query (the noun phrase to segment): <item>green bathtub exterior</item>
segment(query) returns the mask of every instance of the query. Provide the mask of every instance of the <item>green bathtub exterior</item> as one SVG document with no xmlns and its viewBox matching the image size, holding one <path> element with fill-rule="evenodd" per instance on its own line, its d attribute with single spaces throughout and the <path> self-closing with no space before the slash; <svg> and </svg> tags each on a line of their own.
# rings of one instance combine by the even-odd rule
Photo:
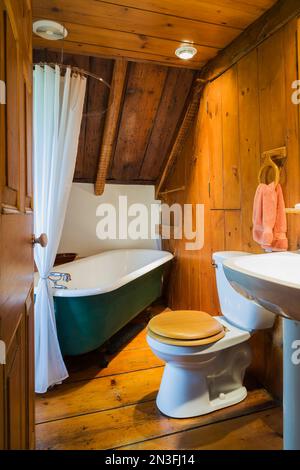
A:
<svg viewBox="0 0 300 470">
<path fill-rule="evenodd" d="M 98 348 L 130 321 L 147 307 L 161 295 L 162 285 L 162 277 L 168 263 L 167 263 L 115 290 L 107 293 L 92 296 L 78 297 L 54 297 L 55 313 L 56 317 L 58 337 L 61 349 L 63 355 L 79 355 L 89 352 Z"/>
</svg>

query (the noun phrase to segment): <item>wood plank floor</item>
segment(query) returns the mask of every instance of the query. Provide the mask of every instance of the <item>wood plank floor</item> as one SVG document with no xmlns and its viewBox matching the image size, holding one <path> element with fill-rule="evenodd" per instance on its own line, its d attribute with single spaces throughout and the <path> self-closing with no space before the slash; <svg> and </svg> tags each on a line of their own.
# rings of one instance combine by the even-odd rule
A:
<svg viewBox="0 0 300 470">
<path fill-rule="evenodd" d="M 80 450 L 99 449 L 282 449 L 282 420 L 281 411 L 267 391 L 251 380 L 248 385 L 248 398 L 239 404 L 201 417 L 189 419 L 171 419 L 161 414 L 156 408 L 155 399 L 163 370 L 163 364 L 151 352 L 146 342 L 146 324 L 151 316 L 163 311 L 163 307 L 157 305 L 140 316 L 113 338 L 106 357 L 109 361 L 106 367 L 104 361 L 104 352 L 99 351 L 67 361 L 70 377 L 66 382 L 43 395 L 36 396 L 36 432 L 38 449 Z"/>
</svg>

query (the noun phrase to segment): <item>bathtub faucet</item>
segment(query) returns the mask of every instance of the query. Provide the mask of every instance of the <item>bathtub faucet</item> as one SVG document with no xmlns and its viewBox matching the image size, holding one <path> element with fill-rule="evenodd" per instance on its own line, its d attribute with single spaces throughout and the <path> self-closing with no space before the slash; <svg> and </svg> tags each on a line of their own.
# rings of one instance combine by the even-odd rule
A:
<svg viewBox="0 0 300 470">
<path fill-rule="evenodd" d="M 53 282 L 53 287 L 59 289 L 67 289 L 67 286 L 60 284 L 57 283 L 62 281 L 65 282 L 70 282 L 71 280 L 71 276 L 69 273 L 51 272 L 48 277 L 49 280 Z"/>
</svg>

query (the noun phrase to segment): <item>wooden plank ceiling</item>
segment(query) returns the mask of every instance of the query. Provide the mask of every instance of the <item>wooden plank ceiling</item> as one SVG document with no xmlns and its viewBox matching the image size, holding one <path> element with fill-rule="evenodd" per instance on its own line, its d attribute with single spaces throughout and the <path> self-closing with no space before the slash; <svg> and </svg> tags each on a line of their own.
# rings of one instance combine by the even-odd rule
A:
<svg viewBox="0 0 300 470">
<path fill-rule="evenodd" d="M 169 67 L 148 63 L 136 63 L 132 62 L 128 64 L 123 100 L 118 120 L 118 127 L 114 144 L 110 167 L 107 177 L 107 182 L 155 183 L 160 174 L 173 142 L 184 111 L 189 93 L 194 79 L 195 71 L 188 69 Z M 84 109 L 75 174 L 75 181 L 95 183 L 103 137 L 103 132 L 110 90 L 95 80 L 89 79 Z M 114 60 L 85 56 L 64 54 L 64 62 L 97 73 L 110 83 L 112 78 Z M 60 61 L 60 53 L 39 49 L 34 51 L 34 62 L 55 62 Z"/>
<path fill-rule="evenodd" d="M 69 33 L 65 41 L 46 41 L 34 35 L 35 61 L 61 61 L 60 49 L 64 49 L 64 62 L 96 73 L 110 83 L 114 80 L 115 60 L 128 60 L 122 93 L 120 109 L 114 111 L 116 132 L 110 142 L 105 141 L 105 122 L 108 103 L 112 98 L 109 89 L 89 78 L 75 174 L 75 181 L 97 183 L 95 187 L 102 188 L 105 178 L 99 178 L 100 155 L 105 155 L 110 163 L 106 175 L 106 182 L 138 183 L 151 184 L 158 182 L 168 161 L 180 127 L 185 118 L 185 112 L 191 99 L 195 101 L 195 81 L 200 68 L 211 59 L 276 2 L 276 0 L 208 0 L 105 0 L 33 0 L 34 19 L 52 19 L 64 24 Z M 177 58 L 174 53 L 176 48 L 185 41 L 195 44 L 198 52 L 193 60 L 183 61 Z M 108 148 L 111 155 L 107 155 Z"/>
<path fill-rule="evenodd" d="M 146 60 L 170 65 L 194 68 L 199 68 L 226 46 L 269 8 L 277 2 L 274 0 L 154 0 L 33 0 L 33 14 L 35 19 L 45 18 L 55 20 L 65 25 L 69 33 L 65 41 L 65 50 L 74 53 L 80 53 L 110 57 L 124 57 L 131 60 L 141 61 Z M 193 60 L 183 62 L 174 55 L 175 50 L 182 42 L 189 42 L 194 44 L 198 52 Z M 34 41 L 35 46 L 45 46 L 45 41 L 35 36 Z"/>
</svg>

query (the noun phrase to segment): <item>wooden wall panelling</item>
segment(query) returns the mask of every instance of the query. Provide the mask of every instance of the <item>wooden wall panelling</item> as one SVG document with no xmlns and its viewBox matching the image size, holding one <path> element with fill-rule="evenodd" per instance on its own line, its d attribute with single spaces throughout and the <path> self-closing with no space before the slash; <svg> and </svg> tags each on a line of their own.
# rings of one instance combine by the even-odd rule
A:
<svg viewBox="0 0 300 470">
<path fill-rule="evenodd" d="M 28 170 L 31 171 L 31 159 L 27 157 L 27 142 L 29 145 L 29 140 L 27 136 L 27 129 L 29 134 L 32 128 L 31 123 L 31 116 L 27 115 L 26 105 L 27 103 L 28 95 L 31 94 L 28 89 L 27 82 L 25 79 L 24 74 L 20 70 L 19 77 L 19 82 L 18 86 L 19 94 L 19 134 L 20 156 L 19 154 L 20 162 L 19 161 L 20 169 L 20 176 L 21 176 L 19 184 L 19 207 L 24 211 L 26 210 L 28 191 Z M 20 63 L 20 67 L 22 71 L 23 60 L 21 58 Z M 31 202 L 29 198 L 29 209 L 31 206 Z M 30 127 L 27 126 L 27 119 Z"/>
<path fill-rule="evenodd" d="M 24 354 L 26 347 L 25 321 L 24 316 L 22 316 L 12 343 L 10 349 L 11 349 L 6 368 L 6 384 L 8 408 L 8 440 L 7 444 L 9 449 L 25 449 L 26 447 L 26 411 L 26 387 L 24 370 L 26 370 L 26 354 Z"/>
<path fill-rule="evenodd" d="M 223 226 L 224 221 L 222 211 L 211 211 L 211 173 L 212 159 L 218 158 L 218 123 L 220 108 L 218 100 L 218 95 L 213 83 L 204 90 L 200 109 L 196 139 L 197 142 L 198 166 L 195 170 L 199 175 L 199 200 L 194 199 L 193 203 L 199 202 L 204 204 L 205 213 L 204 230 L 204 248 L 199 252 L 193 252 L 193 256 L 201 258 L 200 271 L 200 281 L 201 291 L 200 304 L 198 309 L 206 311 L 213 315 L 218 313 L 219 309 L 219 304 L 215 286 L 215 269 L 212 264 L 212 254 L 214 250 L 223 250 L 224 236 L 224 231 L 219 229 Z M 209 104 L 212 96 L 212 116 Z M 216 146 L 212 146 L 212 135 L 216 142 Z M 216 124 L 214 128 L 214 120 Z"/>
<path fill-rule="evenodd" d="M 221 314 L 221 311 L 218 296 L 216 282 L 215 278 L 216 274 L 216 268 L 212 266 L 212 256 L 214 252 L 220 251 L 224 251 L 226 246 L 225 227 L 225 210 L 209 210 L 209 220 L 205 222 L 209 224 L 210 230 L 209 236 L 211 240 L 211 246 L 209 256 L 207 260 L 207 267 L 210 271 L 210 284 L 208 287 L 208 291 L 205 295 L 210 296 L 210 304 L 207 305 L 207 311 L 213 315 Z M 206 244 L 210 242 L 207 239 Z"/>
<path fill-rule="evenodd" d="M 206 134 L 207 123 L 206 116 L 206 111 L 204 108 L 203 113 L 204 125 L 201 129 L 199 125 L 200 137 L 199 133 L 196 138 L 200 138 L 199 157 L 199 164 L 201 161 L 201 166 L 196 170 L 199 174 L 199 179 L 200 189 L 198 198 L 193 198 L 193 203 L 200 203 L 204 204 L 205 219 L 204 226 L 204 248 L 200 251 L 193 251 L 192 255 L 195 259 L 200 258 L 200 275 L 201 295 L 199 308 L 211 314 L 217 314 L 218 299 L 215 295 L 214 282 L 215 271 L 212 265 L 212 260 L 211 256 L 215 245 L 219 247 L 222 242 L 220 238 L 221 232 L 215 232 L 214 238 L 211 233 L 216 230 L 215 224 L 219 222 L 214 217 L 210 208 L 209 194 L 208 190 L 209 170 L 209 146 L 208 137 Z M 216 218 L 220 215 L 215 211 Z"/>
<path fill-rule="evenodd" d="M 6 56 L 9 56 L 9 60 L 7 63 L 5 72 L 6 78 L 6 91 L 7 101 L 11 101 L 11 107 L 7 110 L 6 131 L 6 141 L 7 153 L 3 157 L 3 176 L 5 179 L 3 191 L 2 202 L 7 206 L 19 209 L 20 203 L 19 199 L 20 187 L 20 162 L 19 158 L 20 154 L 20 142 L 18 132 L 20 115 L 19 104 L 19 95 L 20 91 L 19 87 L 20 53 L 16 29 L 13 27 L 11 17 L 5 14 L 5 26 L 6 38 L 5 42 L 6 48 Z M 7 154 L 12 155 L 8 162 L 7 158 Z"/>
<path fill-rule="evenodd" d="M 225 224 L 225 247 L 226 251 L 238 251 L 242 249 L 241 222 L 241 210 L 224 210 Z"/>
<path fill-rule="evenodd" d="M 112 163 L 112 167 L 109 175 L 109 179 L 126 181 L 134 180 L 136 173 L 136 169 L 139 169 L 143 160 L 145 149 L 149 140 L 159 104 L 160 102 L 167 73 L 166 67 L 134 63 L 130 65 L 127 87 L 125 94 L 124 102 L 115 152 Z"/>
<path fill-rule="evenodd" d="M 33 142 L 32 127 L 33 109 L 32 82 L 31 85 L 31 90 L 27 84 L 24 80 L 24 88 L 25 98 L 24 102 L 25 126 L 25 133 L 26 137 L 25 148 L 24 150 L 26 155 L 25 162 L 26 180 L 25 203 L 25 207 L 26 211 L 32 211 L 33 207 L 33 187 L 32 164 Z M 31 77 L 32 80 L 32 74 Z"/>
<path fill-rule="evenodd" d="M 161 174 L 164 163 L 164 159 L 170 150 L 170 146 L 174 140 L 174 135 L 178 127 L 178 123 L 185 107 L 187 98 L 189 94 L 195 74 L 193 71 L 182 69 L 171 69 L 170 67 L 165 81 L 164 90 L 161 101 L 159 106 L 149 142 L 140 171 L 140 178 L 146 180 L 148 179 L 155 180 L 158 174 Z"/>
<path fill-rule="evenodd" d="M 241 205 L 240 196 L 240 160 L 239 137 L 238 110 L 237 72 L 236 66 L 229 70 L 220 78 L 221 82 L 222 98 L 222 131 L 223 153 L 223 177 L 224 199 L 223 203 L 225 209 L 239 209 Z"/>
<path fill-rule="evenodd" d="M 285 133 L 286 123 L 285 79 L 284 60 L 283 31 L 281 30 L 276 34 L 259 46 L 258 51 L 259 94 L 260 106 L 260 130 L 261 152 L 286 145 L 286 137 Z"/>
<path fill-rule="evenodd" d="M 205 101 L 206 117 L 201 107 L 198 130 L 195 135 L 197 162 L 190 170 L 198 174 L 198 190 L 193 193 L 193 202 L 204 202 L 211 208 L 205 211 L 206 240 L 203 250 L 187 255 L 178 250 L 176 263 L 181 267 L 181 281 L 182 286 L 193 278 L 187 276 L 194 257 L 198 257 L 200 285 L 195 282 L 196 288 L 200 290 L 199 308 L 215 314 L 217 310 L 216 289 L 214 278 L 209 271 L 212 252 L 219 249 L 248 251 L 259 253 L 262 249 L 252 241 L 252 217 L 253 199 L 257 184 L 257 175 L 260 164 L 260 156 L 262 151 L 285 145 L 288 149 L 288 158 L 282 174 L 282 184 L 287 205 L 292 205 L 300 199 L 299 116 L 299 106 L 295 106 L 291 101 L 292 83 L 297 77 L 298 66 L 296 41 L 297 21 L 293 20 L 241 60 L 230 72 L 235 78 L 229 80 L 228 72 L 206 87 L 202 96 Z M 282 396 L 282 341 L 281 320 L 277 319 L 273 329 L 255 333 L 251 339 L 253 355 L 251 369 L 276 397 Z M 234 210 L 226 208 L 219 190 L 224 181 L 224 193 L 232 188 L 230 182 L 217 173 L 222 173 L 223 159 L 219 157 L 224 148 L 224 139 L 219 140 L 226 131 L 228 149 L 233 147 L 236 156 L 239 148 L 240 162 L 239 183 L 242 194 L 240 208 Z M 234 115 L 234 125 L 223 124 L 227 112 L 222 109 L 223 120 L 218 119 L 218 125 L 211 125 L 216 115 L 216 107 L 222 99 L 222 104 L 227 103 L 226 108 L 233 109 L 235 99 L 238 110 Z M 300 231 L 300 220 L 296 217 L 288 216 L 288 233 L 290 248 L 296 249 Z M 168 187 L 182 184 L 178 173 L 183 164 L 182 159 L 188 149 L 184 148 L 177 158 L 175 165 L 167 180 Z M 173 288 L 169 306 L 175 308 L 179 303 L 183 309 L 189 304 L 182 287 L 180 291 Z M 211 198 L 207 197 L 207 183 L 209 179 L 211 184 Z M 224 100 L 224 80 L 228 80 L 228 91 Z M 170 273 L 173 285 L 177 284 L 176 273 Z M 209 136 L 209 145 L 206 147 L 204 136 Z M 185 193 L 181 198 L 181 202 L 187 202 Z M 235 85 L 230 90 L 229 86 L 230 82 Z M 176 193 L 173 198 L 174 203 L 177 198 Z M 174 247 L 176 252 L 177 244 L 175 240 Z M 190 181 L 194 180 L 194 176 L 190 176 Z M 235 192 L 239 194 L 239 185 Z M 236 142 L 229 142 L 230 138 Z"/>
<path fill-rule="evenodd" d="M 216 81 L 208 85 L 208 95 L 206 103 L 208 119 L 208 131 L 209 159 L 209 183 L 210 205 L 211 209 L 222 209 L 224 205 L 223 167 L 223 153 L 222 130 L 222 92 L 218 82 Z"/>
<path fill-rule="evenodd" d="M 185 304 L 191 305 L 190 292 L 195 297 L 200 296 L 198 285 L 197 277 L 191 278 L 188 270 L 193 270 L 192 254 L 185 251 L 184 246 L 186 240 L 175 240 L 172 236 L 170 240 L 164 240 L 164 245 L 172 251 L 176 257 L 169 278 L 167 297 L 168 297 L 176 309 L 185 308 Z M 194 147 L 195 143 L 195 134 L 196 122 L 187 135 L 186 145 L 180 159 L 170 172 L 170 178 L 172 181 L 172 186 L 178 187 L 177 184 L 184 184 L 186 189 L 178 193 L 172 193 L 162 196 L 162 202 L 171 205 L 175 203 L 183 204 L 187 198 L 187 191 L 197 190 L 197 186 L 193 188 L 190 183 L 189 178 L 190 172 L 187 170 L 193 165 L 193 161 L 196 151 Z M 187 262 L 188 259 L 191 263 Z"/>
<path fill-rule="evenodd" d="M 199 277 L 199 284 L 200 294 L 198 309 L 207 311 L 212 314 L 215 309 L 217 304 L 217 299 L 214 294 L 212 287 L 214 273 L 214 269 L 212 265 L 211 255 L 214 244 L 222 243 L 219 238 L 220 232 L 214 231 L 215 237 L 212 237 L 213 224 L 218 224 L 217 219 L 213 220 L 211 216 L 210 203 L 209 183 L 210 173 L 210 154 L 209 125 L 207 117 L 207 97 L 209 93 L 209 89 L 205 87 L 200 104 L 197 132 L 195 137 L 196 141 L 197 163 L 194 170 L 198 175 L 198 196 L 191 201 L 193 204 L 198 203 L 204 204 L 204 245 L 201 251 L 193 251 L 192 255 L 195 261 L 200 260 L 198 261 Z"/>
<path fill-rule="evenodd" d="M 209 121 L 210 170 L 210 183 L 211 209 L 240 209 L 240 182 L 239 133 L 237 96 L 237 77 L 236 70 L 234 67 L 209 85 L 210 91 L 207 105 Z"/>
<path fill-rule="evenodd" d="M 195 124 L 191 126 L 188 136 L 189 146 L 189 154 L 186 160 L 185 175 L 185 190 L 181 195 L 181 204 L 184 209 L 184 202 L 189 204 L 194 201 L 201 202 L 202 197 L 201 193 L 200 174 L 196 171 L 198 158 L 201 158 L 201 150 L 197 145 L 197 141 L 195 138 L 199 131 L 199 119 Z M 199 251 L 195 252 L 186 250 L 185 245 L 188 241 L 185 237 L 181 244 L 182 253 L 185 253 L 185 261 L 182 266 L 182 292 L 185 293 L 185 271 L 187 274 L 189 288 L 187 292 L 188 306 L 189 309 L 195 309 L 197 305 L 199 305 L 202 293 L 200 287 L 200 270 L 201 258 L 195 255 L 196 252 L 199 256 Z M 195 208 L 193 208 L 193 213 L 195 213 Z"/>
<path fill-rule="evenodd" d="M 254 241 L 252 235 L 252 225 L 253 202 L 257 184 L 257 177 L 260 166 L 260 128 L 258 78 L 258 69 L 257 50 L 254 50 L 237 63 L 238 75 L 238 87 L 239 127 L 240 159 L 240 173 L 242 193 L 241 215 L 242 245 L 242 249 L 246 251 L 256 252 L 260 251 L 258 246 Z"/>
</svg>

